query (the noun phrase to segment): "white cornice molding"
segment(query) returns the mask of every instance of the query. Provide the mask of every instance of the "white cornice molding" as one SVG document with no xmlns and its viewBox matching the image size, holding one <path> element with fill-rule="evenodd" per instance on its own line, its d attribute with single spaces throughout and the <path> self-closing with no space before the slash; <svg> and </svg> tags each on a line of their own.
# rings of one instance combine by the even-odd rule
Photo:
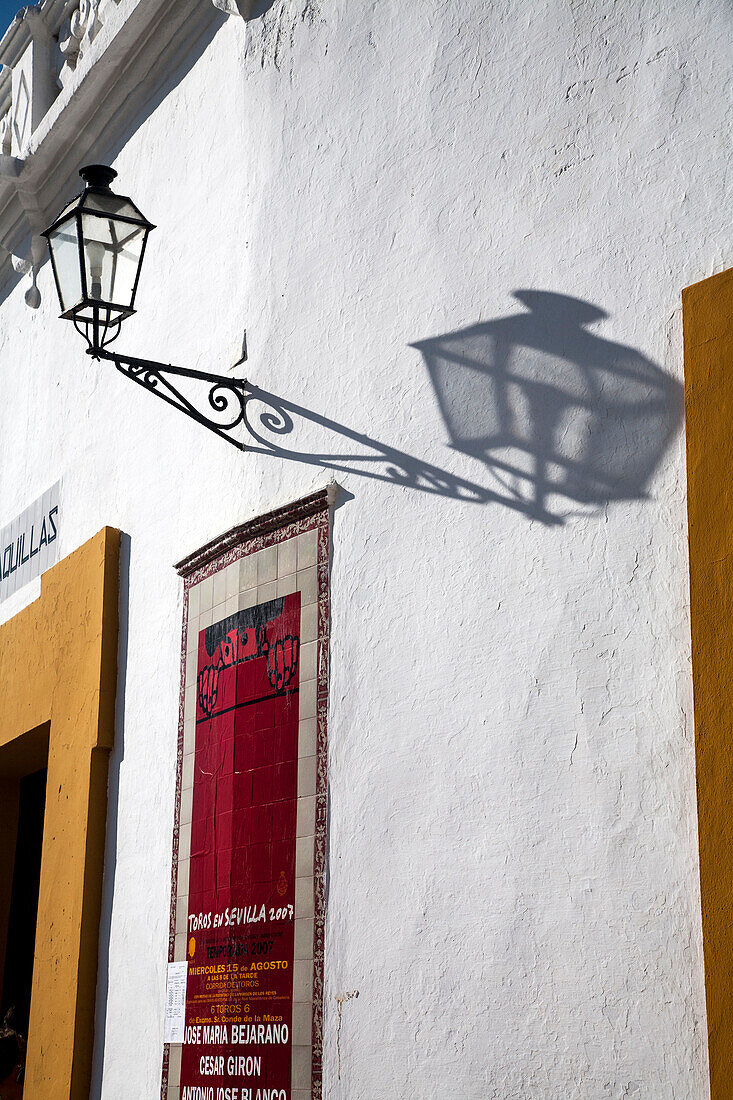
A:
<svg viewBox="0 0 733 1100">
<path fill-rule="evenodd" d="M 78 188 L 78 166 L 98 158 L 120 141 L 153 92 L 196 41 L 223 13 L 248 18 L 253 0 L 43 0 L 38 5 L 21 9 L 0 42 L 0 235 L 0 286 L 11 273 L 10 257 L 16 270 L 39 266 L 44 254 L 44 242 L 37 235 Z"/>
<path fill-rule="evenodd" d="M 254 0 L 212 0 L 214 7 L 228 15 L 237 15 L 245 19 L 250 17 L 254 4 Z"/>
</svg>

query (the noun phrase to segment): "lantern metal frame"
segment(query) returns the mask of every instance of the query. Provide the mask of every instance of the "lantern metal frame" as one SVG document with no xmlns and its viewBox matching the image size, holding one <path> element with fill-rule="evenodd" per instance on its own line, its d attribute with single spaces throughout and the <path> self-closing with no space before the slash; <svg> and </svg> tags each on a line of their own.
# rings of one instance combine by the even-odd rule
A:
<svg viewBox="0 0 733 1100">
<path fill-rule="evenodd" d="M 79 332 L 94 346 L 104 346 L 118 335 L 121 322 L 135 313 L 135 302 L 149 235 L 156 226 L 142 215 L 130 197 L 114 194 L 109 187 L 118 173 L 104 165 L 90 165 L 81 169 L 80 174 L 87 185 L 42 234 L 48 242 L 52 268 L 62 310 L 61 317 L 72 321 Z M 143 232 L 142 244 L 129 302 L 123 305 L 102 299 L 89 291 L 83 217 L 132 226 Z M 75 225 L 80 277 L 78 302 L 71 306 L 66 306 L 52 238 L 56 231 L 67 223 Z M 112 198 L 136 211 L 137 216 L 103 210 L 91 205 L 95 196 Z M 117 330 L 114 335 L 108 335 L 110 329 Z"/>
<path fill-rule="evenodd" d="M 53 275 L 62 311 L 59 317 L 70 321 L 87 342 L 87 354 L 97 361 L 105 360 L 113 363 L 118 371 L 239 449 L 244 451 L 245 445 L 233 433 L 245 423 L 246 380 L 227 377 L 109 351 L 108 346 L 119 337 L 123 321 L 136 313 L 135 303 L 149 235 L 156 226 L 142 216 L 136 218 L 87 208 L 84 202 L 88 195 L 100 194 L 111 195 L 138 210 L 132 199 L 112 193 L 109 186 L 118 173 L 104 165 L 89 165 L 79 171 L 88 186 L 61 213 L 41 235 L 48 241 Z M 134 225 L 145 230 L 129 305 L 105 301 L 89 295 L 82 218 L 91 215 L 110 221 Z M 66 308 L 58 269 L 50 237 L 61 225 L 76 220 L 81 299 L 73 306 Z M 205 400 L 196 403 L 179 387 L 178 379 L 207 383 L 208 389 Z"/>
</svg>

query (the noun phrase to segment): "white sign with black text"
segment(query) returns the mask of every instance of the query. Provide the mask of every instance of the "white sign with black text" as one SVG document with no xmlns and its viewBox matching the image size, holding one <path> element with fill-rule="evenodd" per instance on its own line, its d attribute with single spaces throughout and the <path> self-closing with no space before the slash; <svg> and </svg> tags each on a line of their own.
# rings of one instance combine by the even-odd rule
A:
<svg viewBox="0 0 733 1100">
<path fill-rule="evenodd" d="M 52 487 L 0 532 L 0 603 L 56 563 L 58 559 L 60 520 L 60 482 Z"/>
<path fill-rule="evenodd" d="M 185 1015 L 187 984 L 188 962 L 168 962 L 167 991 L 164 1032 L 164 1043 L 183 1043 L 185 1030 Z"/>
</svg>

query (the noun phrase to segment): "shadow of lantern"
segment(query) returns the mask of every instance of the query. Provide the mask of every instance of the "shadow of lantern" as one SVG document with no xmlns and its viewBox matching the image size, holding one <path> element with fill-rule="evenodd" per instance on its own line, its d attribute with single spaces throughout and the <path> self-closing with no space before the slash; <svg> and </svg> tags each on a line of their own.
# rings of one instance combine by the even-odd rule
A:
<svg viewBox="0 0 733 1100">
<path fill-rule="evenodd" d="M 560 294 L 523 289 L 513 294 L 529 310 L 411 344 L 423 354 L 453 448 L 483 461 L 503 490 L 506 504 L 548 524 L 561 524 L 573 510 L 568 502 L 585 510 L 616 501 L 647 498 L 649 482 L 682 417 L 682 386 L 634 348 L 593 335 L 586 326 L 608 315 L 590 303 Z"/>
</svg>

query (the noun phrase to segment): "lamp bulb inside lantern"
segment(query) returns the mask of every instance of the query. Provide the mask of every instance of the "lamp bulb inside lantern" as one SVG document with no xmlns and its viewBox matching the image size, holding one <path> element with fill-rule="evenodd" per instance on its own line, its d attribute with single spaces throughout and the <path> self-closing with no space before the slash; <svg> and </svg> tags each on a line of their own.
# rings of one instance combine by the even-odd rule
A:
<svg viewBox="0 0 733 1100">
<path fill-rule="evenodd" d="M 87 249 L 89 261 L 89 270 L 91 283 L 90 292 L 90 297 L 102 300 L 102 271 L 105 253 L 105 247 L 100 241 L 89 241 L 87 244 Z"/>
</svg>

